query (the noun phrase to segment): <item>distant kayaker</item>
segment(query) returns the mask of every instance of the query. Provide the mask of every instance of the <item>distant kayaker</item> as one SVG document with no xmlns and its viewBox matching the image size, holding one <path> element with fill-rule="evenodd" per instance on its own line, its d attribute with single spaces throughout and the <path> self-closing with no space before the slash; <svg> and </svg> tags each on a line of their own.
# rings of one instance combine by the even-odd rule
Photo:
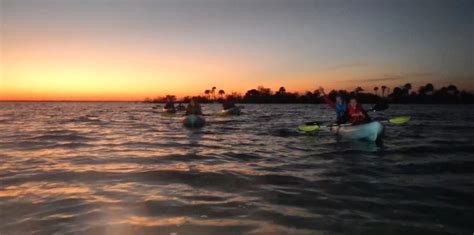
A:
<svg viewBox="0 0 474 235">
<path fill-rule="evenodd" d="M 223 109 L 226 110 L 231 109 L 236 107 L 235 103 L 230 99 L 228 99 L 224 101 L 222 105 L 223 105 Z"/>
<path fill-rule="evenodd" d="M 192 99 L 188 105 L 186 109 L 186 115 L 202 115 L 202 110 L 200 104 L 194 99 Z"/>
<path fill-rule="evenodd" d="M 333 102 L 328 95 L 327 95 L 322 87 L 320 87 L 319 90 L 323 95 L 322 97 L 327 105 L 332 108 L 335 109 L 337 117 L 336 123 L 338 124 L 342 124 L 346 123 L 348 119 L 347 108 L 347 104 L 340 95 L 336 95 L 336 102 Z"/>
<path fill-rule="evenodd" d="M 174 112 L 175 108 L 174 102 L 172 98 L 168 97 L 166 101 L 166 103 L 164 107 L 165 110 L 171 110 L 169 111 L 173 110 Z"/>
<path fill-rule="evenodd" d="M 176 107 L 176 109 L 180 111 L 183 111 L 187 108 L 181 103 L 179 103 Z"/>
<path fill-rule="evenodd" d="M 349 117 L 349 121 L 348 122 L 353 125 L 361 124 L 365 123 L 370 122 L 371 118 L 363 108 L 361 104 L 359 103 L 355 97 L 352 97 L 349 104 L 347 108 Z"/>
</svg>

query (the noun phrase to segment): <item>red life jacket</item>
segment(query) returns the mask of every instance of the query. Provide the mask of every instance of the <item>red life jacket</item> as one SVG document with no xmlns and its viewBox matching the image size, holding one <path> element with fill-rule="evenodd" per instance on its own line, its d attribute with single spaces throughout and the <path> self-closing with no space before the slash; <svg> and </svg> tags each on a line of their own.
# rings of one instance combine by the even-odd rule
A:
<svg viewBox="0 0 474 235">
<path fill-rule="evenodd" d="M 348 105 L 349 123 L 354 124 L 359 124 L 365 122 L 365 117 L 357 114 L 361 113 L 364 114 L 362 106 L 359 104 L 358 103 L 355 107 L 351 105 Z"/>
</svg>

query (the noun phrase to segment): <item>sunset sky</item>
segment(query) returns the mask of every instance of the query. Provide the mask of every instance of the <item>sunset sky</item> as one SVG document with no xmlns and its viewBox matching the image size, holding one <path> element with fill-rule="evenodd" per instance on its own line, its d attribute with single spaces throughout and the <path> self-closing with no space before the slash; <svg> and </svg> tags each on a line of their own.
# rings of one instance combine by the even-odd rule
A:
<svg viewBox="0 0 474 235">
<path fill-rule="evenodd" d="M 452 83 L 463 89 L 474 90 L 474 1 L 470 0 L 312 0 L 88 0 L 0 0 L 0 100 L 138 100 L 159 95 L 174 94 L 179 96 L 199 94 L 213 86 L 228 92 L 234 91 L 243 93 L 247 90 L 262 85 L 274 89 L 283 86 L 292 91 L 314 90 L 320 85 L 330 88 L 349 89 L 359 86 L 372 90 L 374 86 L 386 85 L 391 87 L 411 82 L 414 87 L 430 82 L 438 86 Z"/>
</svg>

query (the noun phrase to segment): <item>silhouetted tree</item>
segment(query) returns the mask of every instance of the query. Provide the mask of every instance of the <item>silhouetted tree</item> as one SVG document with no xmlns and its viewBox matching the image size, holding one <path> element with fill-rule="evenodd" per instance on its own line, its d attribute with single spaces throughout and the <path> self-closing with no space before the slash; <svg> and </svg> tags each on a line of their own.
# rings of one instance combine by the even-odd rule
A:
<svg viewBox="0 0 474 235">
<path fill-rule="evenodd" d="M 447 88 L 449 93 L 453 95 L 457 95 L 459 92 L 456 86 L 454 85 L 449 85 Z"/>
<path fill-rule="evenodd" d="M 362 91 L 363 91 L 365 90 L 361 87 L 357 87 L 354 89 L 354 93 L 357 94 L 358 94 Z"/>
<path fill-rule="evenodd" d="M 287 92 L 286 91 L 285 87 L 280 87 L 277 93 L 278 94 L 283 95 Z"/>
<path fill-rule="evenodd" d="M 404 95 L 408 95 L 409 94 L 411 89 L 412 89 L 412 87 L 411 83 L 406 83 L 403 87 L 403 91 Z"/>
<path fill-rule="evenodd" d="M 205 90 L 204 93 L 207 97 L 209 100 L 210 98 L 211 90 Z"/>
<path fill-rule="evenodd" d="M 168 100 L 176 101 L 176 96 L 174 95 L 166 95 L 165 97 L 165 101 Z"/>
<path fill-rule="evenodd" d="M 212 86 L 211 93 L 214 101 L 215 100 L 216 100 L 215 92 L 216 88 L 215 85 L 213 88 Z"/>
<path fill-rule="evenodd" d="M 425 84 L 425 93 L 428 95 L 432 95 L 432 94 L 434 90 L 434 86 L 430 83 L 429 82 L 426 86 Z"/>
<path fill-rule="evenodd" d="M 466 91 L 460 91 L 455 85 L 451 85 L 435 90 L 433 85 L 429 83 L 419 88 L 418 93 L 412 90 L 410 82 L 402 86 L 394 88 L 392 94 L 387 86 L 381 86 L 382 93 L 382 97 L 388 97 L 386 102 L 397 103 L 450 103 L 454 104 L 461 103 L 474 103 L 474 95 Z M 227 99 L 231 99 L 235 102 L 252 103 L 320 103 L 324 102 L 320 96 L 319 90 L 315 90 L 314 92 L 308 91 L 302 94 L 295 92 L 288 92 L 283 86 L 274 94 L 270 88 L 260 86 L 255 89 L 251 89 L 246 92 L 244 96 L 234 92 L 226 96 Z M 374 87 L 375 93 L 363 93 L 362 87 L 356 87 L 352 93 L 345 90 L 333 90 L 328 93 L 329 97 L 333 100 L 337 94 L 347 100 L 350 95 L 354 95 L 363 103 L 375 103 L 380 102 L 381 98 L 377 95 L 378 87 Z M 211 90 L 204 90 L 205 96 L 184 97 L 182 101 L 187 102 L 193 98 L 197 99 L 200 103 L 208 103 L 214 101 Z M 143 102 L 150 103 L 158 103 L 165 102 L 170 96 L 173 100 L 177 100 L 174 95 L 168 95 L 164 97 L 157 97 L 153 99 L 147 98 Z M 218 90 L 219 102 L 224 98 L 225 94 L 224 90 Z"/>
<path fill-rule="evenodd" d="M 225 91 L 221 89 L 221 90 L 218 91 L 218 94 L 220 98 L 223 98 L 225 94 Z"/>
<path fill-rule="evenodd" d="M 382 97 L 385 97 L 385 92 L 387 88 L 384 84 L 383 86 L 381 86 L 382 93 Z"/>
</svg>

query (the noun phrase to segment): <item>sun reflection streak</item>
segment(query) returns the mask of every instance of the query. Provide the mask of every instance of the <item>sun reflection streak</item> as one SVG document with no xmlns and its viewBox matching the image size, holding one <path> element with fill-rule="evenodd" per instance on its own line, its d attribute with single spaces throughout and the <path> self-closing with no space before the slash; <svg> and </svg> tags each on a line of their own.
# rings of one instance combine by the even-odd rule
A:
<svg viewBox="0 0 474 235">
<path fill-rule="evenodd" d="M 113 199 L 102 195 L 97 195 L 95 190 L 83 185 L 74 184 L 74 185 L 62 183 L 48 183 L 41 182 L 37 183 L 27 183 L 16 186 L 8 186 L 1 190 L 0 191 L 0 198 L 6 198 L 25 199 L 30 200 L 36 203 L 52 199 L 53 198 L 61 197 L 70 199 L 73 198 L 80 198 L 92 202 L 97 202 L 110 204 L 111 203 L 119 203 L 120 200 Z"/>
</svg>

